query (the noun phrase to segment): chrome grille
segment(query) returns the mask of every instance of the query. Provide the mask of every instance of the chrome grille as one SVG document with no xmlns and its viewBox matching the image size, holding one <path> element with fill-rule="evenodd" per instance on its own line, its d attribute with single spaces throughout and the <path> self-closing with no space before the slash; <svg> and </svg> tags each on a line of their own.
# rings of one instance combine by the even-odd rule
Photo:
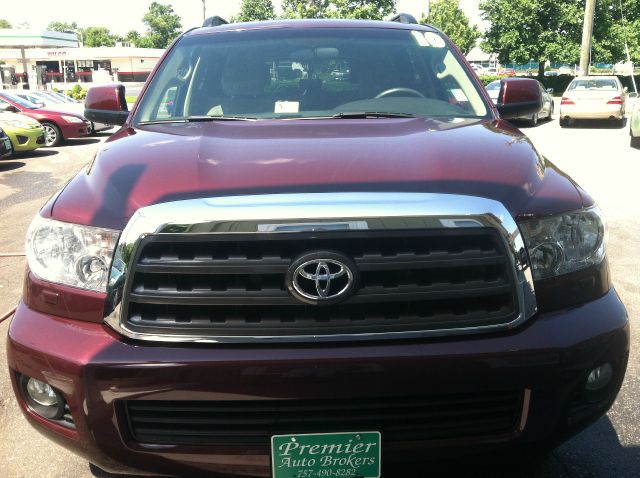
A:
<svg viewBox="0 0 640 478">
<path fill-rule="evenodd" d="M 192 236 L 183 234 L 148 236 L 140 245 L 133 267 L 124 309 L 130 329 L 160 333 L 197 334 L 205 332 L 228 336 L 272 336 L 321 335 L 423 331 L 505 324 L 517 318 L 518 308 L 512 268 L 507 258 L 505 248 L 496 230 L 489 228 L 401 231 L 331 232 L 286 234 L 221 235 Z M 295 256 L 314 250 L 337 251 L 352 259 L 360 272 L 360 286 L 353 296 L 338 304 L 327 306 L 308 305 L 299 301 L 288 292 L 285 276 Z"/>
</svg>

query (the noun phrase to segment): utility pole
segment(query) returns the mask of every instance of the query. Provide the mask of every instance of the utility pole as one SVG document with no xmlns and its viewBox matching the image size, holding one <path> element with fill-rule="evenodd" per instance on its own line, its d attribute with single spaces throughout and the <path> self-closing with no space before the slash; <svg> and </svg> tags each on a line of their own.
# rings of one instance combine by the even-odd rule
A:
<svg viewBox="0 0 640 478">
<path fill-rule="evenodd" d="M 206 19 L 206 0 L 202 0 L 203 14 L 203 23 Z"/>
<path fill-rule="evenodd" d="M 592 35 L 595 12 L 596 0 L 586 0 L 584 20 L 581 50 L 580 67 L 582 75 L 587 76 L 589 75 L 589 68 L 591 57 Z"/>
</svg>

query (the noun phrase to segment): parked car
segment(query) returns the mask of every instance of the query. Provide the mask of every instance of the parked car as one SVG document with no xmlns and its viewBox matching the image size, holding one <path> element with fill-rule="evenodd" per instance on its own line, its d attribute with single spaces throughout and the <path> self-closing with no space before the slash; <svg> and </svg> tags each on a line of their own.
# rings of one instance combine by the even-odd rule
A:
<svg viewBox="0 0 640 478">
<path fill-rule="evenodd" d="M 516 76 L 516 71 L 513 69 L 503 69 L 498 72 L 498 76 L 505 77 L 512 77 Z"/>
<path fill-rule="evenodd" d="M 6 158 L 12 155 L 13 151 L 12 144 L 8 136 L 2 128 L 0 128 L 0 159 Z"/>
<path fill-rule="evenodd" d="M 545 77 L 554 77 L 559 76 L 559 72 L 557 71 L 545 71 L 544 74 Z"/>
<path fill-rule="evenodd" d="M 473 70 L 479 75 L 483 75 L 487 74 L 485 68 L 482 66 L 478 64 L 471 64 Z"/>
<path fill-rule="evenodd" d="M 531 80 L 536 82 L 540 91 L 542 97 L 543 103 L 542 109 L 538 112 L 528 115 L 519 115 L 513 119 L 527 121 L 530 126 L 536 126 L 540 118 L 551 120 L 554 112 L 554 104 L 553 97 L 550 95 L 554 92 L 552 88 L 546 89 L 538 80 Z M 488 84 L 486 88 L 494 104 L 497 104 L 502 84 L 499 79 Z"/>
<path fill-rule="evenodd" d="M 25 115 L 11 112 L 7 112 L 1 111 L 9 105 L 0 98 L 0 125 L 10 140 L 14 152 L 25 152 L 34 150 L 40 147 L 44 146 L 45 140 L 44 130 L 41 124 L 37 121 Z"/>
<path fill-rule="evenodd" d="M 83 116 L 56 109 L 48 108 L 42 108 L 14 94 L 4 91 L 0 91 L 0 110 L 16 112 L 19 112 L 40 122 L 44 130 L 45 138 L 45 146 L 56 146 L 65 139 L 77 138 L 87 136 L 90 130 L 90 122 L 86 120 Z"/>
<path fill-rule="evenodd" d="M 603 220 L 593 198 L 537 151 L 527 137 L 505 120 L 538 112 L 542 106 L 540 87 L 529 78 L 505 78 L 497 108 L 451 41 L 434 27 L 409 23 L 320 20 L 281 20 L 193 29 L 179 36 L 129 112 L 123 84 L 94 86 L 86 95 L 86 118 L 122 126 L 75 177 L 45 205 L 28 229 L 26 248 L 28 266 L 23 295 L 8 332 L 7 360 L 19 407 L 38 430 L 92 462 L 95 472 L 184 476 L 382 476 L 394 476 L 397 464 L 496 450 L 531 449 L 560 443 L 600 418 L 612 404 L 623 381 L 629 352 L 629 320 L 609 278 Z M 326 64 L 349 64 L 352 78 L 327 89 Z M 301 64 L 309 74 L 300 89 L 291 78 L 277 79 L 278 65 Z"/>
<path fill-rule="evenodd" d="M 640 99 L 636 96 L 635 104 L 629 121 L 630 125 L 631 146 L 636 148 L 640 148 Z"/>
<path fill-rule="evenodd" d="M 80 116 L 84 116 L 84 105 L 81 103 L 64 101 L 51 93 L 31 90 L 18 90 L 12 93 L 19 97 L 37 105 L 40 107 L 50 108 L 72 113 Z M 113 126 L 100 123 L 92 123 L 90 125 L 91 133 L 102 131 L 112 128 Z"/>
<path fill-rule="evenodd" d="M 616 76 L 590 76 L 588 77 L 578 77 L 572 80 L 562 97 L 560 111 L 560 126 L 565 127 L 573 120 L 592 119 L 608 119 L 622 126 L 624 122 L 626 90 Z"/>
<path fill-rule="evenodd" d="M 75 104 L 84 104 L 80 101 L 76 100 L 65 94 L 59 92 L 53 91 L 49 94 L 53 95 L 58 98 L 65 102 Z"/>
<path fill-rule="evenodd" d="M 496 76 L 498 75 L 498 71 L 497 68 L 493 67 L 489 67 L 485 69 L 485 74 L 489 76 Z"/>
</svg>

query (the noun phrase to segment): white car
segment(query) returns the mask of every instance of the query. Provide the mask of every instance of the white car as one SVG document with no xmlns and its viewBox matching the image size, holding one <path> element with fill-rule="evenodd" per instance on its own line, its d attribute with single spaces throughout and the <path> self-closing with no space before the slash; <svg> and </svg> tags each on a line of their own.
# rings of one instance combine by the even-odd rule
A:
<svg viewBox="0 0 640 478">
<path fill-rule="evenodd" d="M 588 77 L 576 77 L 568 86 L 562 97 L 560 109 L 560 126 L 567 126 L 572 120 L 593 119 L 607 119 L 615 121 L 617 125 L 622 126 L 624 121 L 626 90 L 616 76 L 590 76 Z"/>
<path fill-rule="evenodd" d="M 71 113 L 85 117 L 84 116 L 84 106 L 82 103 L 72 102 L 67 102 L 51 93 L 47 92 L 30 90 L 18 90 L 12 93 L 39 106 L 52 108 L 57 110 Z M 91 133 L 106 130 L 112 128 L 112 126 L 100 123 L 91 123 Z"/>
</svg>

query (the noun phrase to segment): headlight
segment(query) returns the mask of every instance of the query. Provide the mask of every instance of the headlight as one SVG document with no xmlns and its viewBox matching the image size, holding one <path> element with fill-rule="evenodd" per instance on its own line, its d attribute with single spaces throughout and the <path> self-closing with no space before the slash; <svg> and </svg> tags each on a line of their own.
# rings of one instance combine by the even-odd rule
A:
<svg viewBox="0 0 640 478">
<path fill-rule="evenodd" d="M 0 122 L 0 126 L 1 125 L 5 127 L 12 127 L 26 129 L 31 129 L 32 127 L 31 125 L 22 121 L 16 120 L 6 120 L 8 121 L 4 121 Z"/>
<path fill-rule="evenodd" d="M 73 116 L 62 115 L 62 118 L 66 121 L 70 123 L 81 123 L 85 122 L 81 118 Z"/>
<path fill-rule="evenodd" d="M 45 219 L 37 215 L 32 222 L 27 233 L 26 252 L 29 268 L 37 276 L 48 281 L 100 292 L 105 292 L 113 252 L 118 240 L 119 232 L 112 230 L 61 222 L 50 219 Z"/>
<path fill-rule="evenodd" d="M 522 222 L 520 226 L 530 257 L 534 279 L 543 279 L 569 273 L 595 265 L 602 261 L 605 251 L 604 242 L 605 231 L 600 212 L 596 207 L 587 210 Z"/>
</svg>

